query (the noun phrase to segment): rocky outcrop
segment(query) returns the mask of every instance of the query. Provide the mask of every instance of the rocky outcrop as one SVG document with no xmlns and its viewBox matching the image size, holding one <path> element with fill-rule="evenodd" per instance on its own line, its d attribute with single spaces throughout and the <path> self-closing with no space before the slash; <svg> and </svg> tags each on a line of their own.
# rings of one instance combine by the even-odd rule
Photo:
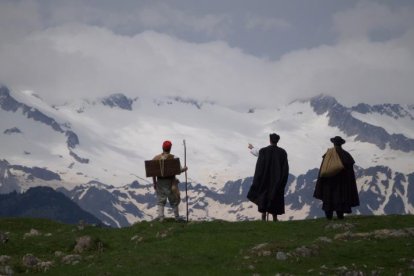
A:
<svg viewBox="0 0 414 276">
<path fill-rule="evenodd" d="M 402 134 L 390 134 L 383 128 L 363 122 L 353 117 L 351 113 L 352 109 L 344 106 L 337 102 L 335 98 L 323 95 L 320 95 L 309 100 L 311 105 L 316 114 L 321 115 L 326 113 L 329 119 L 329 126 L 337 127 L 348 136 L 355 136 L 356 141 L 366 142 L 374 144 L 381 149 L 385 149 L 386 145 L 389 145 L 391 149 L 407 152 L 414 151 L 414 139 L 408 138 Z M 368 112 L 368 107 L 364 106 L 357 108 L 363 112 Z"/>
<path fill-rule="evenodd" d="M 61 181 L 62 180 L 59 174 L 56 173 L 51 171 L 44 168 L 34 167 L 31 168 L 19 165 L 10 165 L 9 167 L 10 169 L 22 171 L 29 175 L 27 176 L 32 179 L 35 178 L 41 179 L 46 181 L 55 180 Z"/>
<path fill-rule="evenodd" d="M 123 94 L 117 93 L 119 94 L 113 94 L 105 98 L 101 101 L 102 103 L 103 104 L 112 108 L 119 108 L 125 110 L 132 110 L 132 104 L 138 99 L 131 99 L 127 97 Z"/>
<path fill-rule="evenodd" d="M 14 134 L 21 134 L 22 132 L 19 128 L 15 127 L 7 129 L 2 133 L 9 135 Z"/>
<path fill-rule="evenodd" d="M 355 111 L 362 114 L 375 113 L 388 116 L 394 118 L 394 119 L 405 118 L 410 118 L 408 119 L 414 120 L 414 116 L 408 111 L 398 104 L 392 104 L 370 105 L 362 103 L 359 104 L 351 108 L 352 111 Z"/>
</svg>

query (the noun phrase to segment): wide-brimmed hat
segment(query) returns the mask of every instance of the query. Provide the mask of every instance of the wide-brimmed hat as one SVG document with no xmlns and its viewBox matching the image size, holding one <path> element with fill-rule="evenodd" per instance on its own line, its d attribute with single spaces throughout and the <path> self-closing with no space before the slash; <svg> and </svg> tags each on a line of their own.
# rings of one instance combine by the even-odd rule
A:
<svg viewBox="0 0 414 276">
<path fill-rule="evenodd" d="M 270 136 L 270 141 L 275 144 L 278 143 L 279 139 L 280 141 L 280 137 L 279 135 L 275 133 L 272 133 L 268 136 Z"/>
<path fill-rule="evenodd" d="M 345 144 L 345 140 L 341 137 L 340 136 L 336 136 L 330 139 L 330 140 L 334 145 L 338 145 L 340 146 L 344 144 Z"/>
</svg>

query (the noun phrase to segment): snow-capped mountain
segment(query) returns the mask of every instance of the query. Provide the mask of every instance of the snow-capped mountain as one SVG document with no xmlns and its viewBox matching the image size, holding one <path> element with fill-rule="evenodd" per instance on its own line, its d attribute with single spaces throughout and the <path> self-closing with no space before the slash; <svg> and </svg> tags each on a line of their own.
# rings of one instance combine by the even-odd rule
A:
<svg viewBox="0 0 414 276">
<path fill-rule="evenodd" d="M 5 193 L 14 190 L 23 191 L 32 186 L 50 186 L 65 193 L 83 208 L 108 224 L 115 226 L 125 226 L 139 220 L 152 219 L 155 214 L 155 197 L 150 180 L 145 177 L 144 162 L 160 152 L 162 142 L 167 139 L 173 142 L 172 153 L 178 155 L 184 163 L 182 140 L 186 138 L 189 173 L 190 219 L 252 219 L 257 217 L 256 207 L 246 200 L 246 194 L 250 186 L 256 159 L 248 152 L 247 144 L 251 143 L 258 147 L 267 146 L 269 133 L 276 132 L 282 137 L 279 143 L 288 153 L 291 177 L 286 192 L 287 213 L 282 219 L 296 219 L 322 215 L 319 204 L 311 197 L 322 155 L 331 144 L 329 138 L 340 134 L 347 142 L 344 146 L 353 156 L 356 161 L 356 168 L 361 199 L 361 205 L 357 212 L 377 214 L 399 212 L 414 213 L 414 158 L 414 107 L 388 104 L 371 106 L 363 103 L 353 107 L 345 107 L 332 97 L 323 95 L 268 109 L 249 108 L 244 110 L 224 106 L 210 102 L 198 102 L 192 99 L 174 98 L 154 99 L 137 97 L 129 98 L 120 93 L 99 99 L 79 99 L 69 103 L 51 106 L 34 93 L 13 91 L 4 86 L 0 90 L 0 160 L 0 192 Z M 181 214 L 186 206 L 181 205 Z"/>
</svg>

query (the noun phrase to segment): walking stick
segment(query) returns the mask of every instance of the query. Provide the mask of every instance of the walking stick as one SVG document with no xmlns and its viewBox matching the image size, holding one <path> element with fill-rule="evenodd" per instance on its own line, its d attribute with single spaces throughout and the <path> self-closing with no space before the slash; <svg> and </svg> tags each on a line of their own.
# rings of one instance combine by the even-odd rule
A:
<svg viewBox="0 0 414 276">
<path fill-rule="evenodd" d="M 188 224 L 189 216 L 188 205 L 188 201 L 187 182 L 187 169 L 185 172 L 185 185 L 186 201 L 186 221 Z M 184 138 L 183 142 L 184 148 L 184 165 L 186 168 L 186 143 Z"/>
</svg>

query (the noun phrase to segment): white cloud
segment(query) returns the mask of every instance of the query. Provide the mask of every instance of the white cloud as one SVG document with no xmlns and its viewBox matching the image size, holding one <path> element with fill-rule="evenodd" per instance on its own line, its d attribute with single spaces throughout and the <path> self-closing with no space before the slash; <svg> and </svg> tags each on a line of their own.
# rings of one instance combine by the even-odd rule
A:
<svg viewBox="0 0 414 276">
<path fill-rule="evenodd" d="M 309 50 L 303 50 L 284 56 L 277 66 L 278 70 L 276 82 L 280 83 L 284 91 L 291 91 L 292 96 L 311 95 L 323 93 L 335 96 L 345 104 L 355 104 L 360 102 L 375 103 L 393 102 L 404 103 L 414 103 L 414 96 L 412 92 L 414 81 L 410 76 L 414 76 L 414 62 L 413 47 L 408 44 L 400 44 L 398 40 L 385 43 L 374 43 L 366 41 L 355 41 L 332 46 L 323 46 Z M 411 33 L 407 39 L 414 43 L 414 37 Z"/>
<path fill-rule="evenodd" d="M 216 100 L 229 104 L 249 100 L 259 102 L 254 93 L 270 94 L 272 90 L 269 64 L 257 58 L 245 55 L 240 51 L 220 42 L 201 44 L 188 43 L 169 36 L 153 32 L 147 32 L 131 37 L 117 35 L 106 29 L 76 24 L 64 26 L 47 30 L 28 37 L 25 42 L 5 51 L 0 52 L 0 58 L 9 66 L 0 68 L 1 75 L 5 76 L 5 82 L 22 89 L 31 88 L 50 97 L 60 100 L 87 95 L 96 96 L 116 92 L 123 92 L 130 95 L 179 95 L 203 100 L 207 99 Z"/>
<path fill-rule="evenodd" d="M 160 32 L 148 31 L 132 36 L 120 35 L 106 27 L 95 27 L 85 24 L 59 24 L 55 27 L 42 30 L 40 22 L 36 5 L 25 6 L 18 18 L 27 18 L 21 29 L 20 38 L 0 43 L 0 82 L 16 89 L 30 89 L 52 101 L 61 101 L 81 97 L 97 97 L 120 91 L 131 96 L 175 96 L 190 97 L 195 99 L 216 101 L 228 105 L 259 106 L 275 106 L 297 98 L 312 96 L 321 93 L 333 95 L 346 104 L 361 102 L 375 103 L 384 102 L 414 103 L 412 89 L 414 85 L 414 27 L 405 15 L 405 11 L 365 2 L 357 5 L 355 9 L 342 12 L 335 16 L 336 27 L 341 38 L 336 45 L 325 45 L 290 52 L 275 61 L 254 57 L 237 48 L 231 47 L 224 41 L 216 41 L 205 43 L 191 43 Z M 182 25 L 205 32 L 214 32 L 222 26 L 225 31 L 228 18 L 215 15 L 207 15 L 197 18 L 176 10 L 168 13 L 165 6 L 157 9 L 152 13 L 144 9 L 139 17 L 143 24 L 155 26 Z M 388 40 L 380 42 L 369 41 L 369 32 L 379 27 L 394 28 L 398 25 L 402 32 Z M 275 27 L 274 23 L 257 20 L 251 27 Z M 366 19 L 374 13 L 387 19 Z M 363 22 L 360 30 L 355 30 L 354 22 Z M 6 24 L 0 19 L 1 27 Z M 28 26 L 31 21 L 36 27 Z M 12 6 L 15 14 L 17 6 Z"/>
</svg>

